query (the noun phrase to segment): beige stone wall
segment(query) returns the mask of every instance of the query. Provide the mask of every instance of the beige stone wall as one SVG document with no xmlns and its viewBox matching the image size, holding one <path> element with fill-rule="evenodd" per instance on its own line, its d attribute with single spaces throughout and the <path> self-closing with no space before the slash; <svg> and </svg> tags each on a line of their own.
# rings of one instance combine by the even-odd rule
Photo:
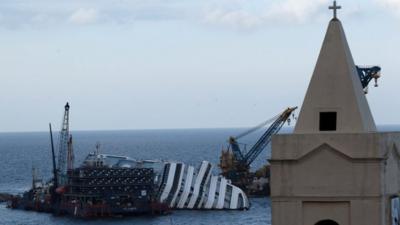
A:
<svg viewBox="0 0 400 225">
<path fill-rule="evenodd" d="M 378 159 L 384 157 L 388 141 L 393 142 L 392 136 L 396 136 L 400 138 L 400 132 L 396 133 L 360 133 L 356 134 L 352 133 L 329 133 L 307 134 L 285 134 L 275 135 L 272 139 L 272 151 L 271 160 L 297 160 L 325 143 L 338 151 L 351 158 L 358 159 L 370 158 L 371 159 L 375 158 Z"/>
<path fill-rule="evenodd" d="M 290 200 L 272 199 L 272 210 L 271 221 L 273 225 L 277 224 L 294 225 L 299 225 L 299 221 L 302 221 L 302 217 L 301 210 L 302 205 L 301 201 L 297 200 Z"/>
<path fill-rule="evenodd" d="M 328 219 L 335 220 L 341 225 L 349 224 L 354 225 L 381 225 L 385 224 L 390 225 L 389 221 L 383 221 L 381 215 L 383 211 L 382 198 L 361 198 L 357 199 L 345 198 L 325 198 L 295 199 L 291 200 L 277 199 L 276 198 L 272 200 L 273 209 L 272 207 L 272 224 L 297 225 L 313 225 L 321 220 Z"/>
<path fill-rule="evenodd" d="M 400 133 L 365 133 L 363 134 L 306 134 L 276 135 L 272 141 L 271 180 L 272 217 L 273 225 L 283 225 L 297 224 L 312 225 L 322 218 L 333 219 L 341 224 L 363 225 L 367 224 L 390 225 L 390 197 L 400 193 L 400 155 L 397 148 L 400 137 Z"/>
<path fill-rule="evenodd" d="M 272 196 L 312 196 L 317 197 L 321 196 L 325 197 L 338 196 L 380 196 L 380 166 L 381 162 L 378 160 L 373 160 L 365 162 L 360 160 L 353 160 L 327 145 L 322 145 L 309 154 L 303 157 L 298 161 L 289 161 L 271 162 L 271 174 Z"/>
<path fill-rule="evenodd" d="M 382 176 L 382 189 L 384 190 L 382 198 L 383 210 L 382 214 L 385 215 L 386 220 L 386 224 L 391 224 L 390 217 L 391 219 L 391 198 L 396 195 L 400 194 L 400 159 L 398 150 L 396 142 L 388 142 L 386 148 L 387 146 L 387 151 L 385 155 L 384 167 L 382 171 L 381 170 Z"/>
</svg>

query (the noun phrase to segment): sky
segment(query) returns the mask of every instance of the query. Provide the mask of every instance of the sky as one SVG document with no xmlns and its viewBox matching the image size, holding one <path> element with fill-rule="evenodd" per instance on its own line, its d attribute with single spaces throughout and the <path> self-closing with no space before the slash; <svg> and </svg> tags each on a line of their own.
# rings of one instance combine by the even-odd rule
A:
<svg viewBox="0 0 400 225">
<path fill-rule="evenodd" d="M 289 106 L 301 106 L 332 12 L 328 8 L 332 1 L 324 0 L 95 0 L 0 0 L 0 132 L 31 131 L 45 131 L 51 121 L 56 129 L 60 128 L 65 101 L 71 104 L 71 130 L 159 129 L 250 127 L 274 116 Z M 382 67 L 382 76 L 377 89 L 370 84 L 368 99 L 376 124 L 400 124 L 400 103 L 397 99 L 400 80 L 397 69 L 400 46 L 400 0 L 342 0 L 337 3 L 343 7 L 338 12 L 338 17 L 342 21 L 355 63 L 359 65 L 378 65 Z"/>
</svg>

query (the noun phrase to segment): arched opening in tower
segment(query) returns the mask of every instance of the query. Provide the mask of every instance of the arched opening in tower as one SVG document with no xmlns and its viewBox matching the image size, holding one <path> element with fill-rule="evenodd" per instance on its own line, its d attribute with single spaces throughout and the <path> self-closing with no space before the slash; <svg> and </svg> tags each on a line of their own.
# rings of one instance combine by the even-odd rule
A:
<svg viewBox="0 0 400 225">
<path fill-rule="evenodd" d="M 318 222 L 314 225 L 339 225 L 338 223 L 332 220 L 322 220 Z"/>
</svg>

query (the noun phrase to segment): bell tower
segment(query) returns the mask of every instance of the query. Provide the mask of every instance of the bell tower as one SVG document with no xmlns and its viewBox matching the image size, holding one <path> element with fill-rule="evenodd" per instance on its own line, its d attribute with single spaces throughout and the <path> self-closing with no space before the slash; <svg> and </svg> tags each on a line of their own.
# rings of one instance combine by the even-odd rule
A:
<svg viewBox="0 0 400 225">
<path fill-rule="evenodd" d="M 342 8 L 334 2 L 333 6 L 328 7 L 333 10 L 333 17 L 330 21 L 326 33 L 301 109 L 293 134 L 285 134 L 277 135 L 272 139 L 271 180 L 272 225 L 363 225 L 367 224 L 382 225 L 392 225 L 392 216 L 397 213 L 392 211 L 392 203 L 400 191 L 400 153 L 398 149 L 400 142 L 400 132 L 384 133 L 378 132 L 360 81 L 341 22 L 337 17 L 337 9 Z"/>
</svg>

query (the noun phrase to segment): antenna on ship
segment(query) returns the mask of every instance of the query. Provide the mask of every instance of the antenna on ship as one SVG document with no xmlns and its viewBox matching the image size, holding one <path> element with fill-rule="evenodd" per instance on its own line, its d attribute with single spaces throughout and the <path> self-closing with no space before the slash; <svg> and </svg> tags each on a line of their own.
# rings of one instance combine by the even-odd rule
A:
<svg viewBox="0 0 400 225">
<path fill-rule="evenodd" d="M 100 146 L 101 146 L 100 142 L 97 142 L 95 147 L 96 149 L 96 150 L 95 154 L 98 155 L 99 155 Z"/>
<path fill-rule="evenodd" d="M 73 170 L 74 166 L 74 157 L 73 144 L 72 144 L 73 142 L 72 135 L 69 136 L 68 144 L 67 147 L 68 145 L 67 158 L 67 171 L 69 171 Z"/>
<path fill-rule="evenodd" d="M 58 176 L 56 164 L 55 158 L 54 141 L 53 142 L 52 128 L 51 123 L 49 123 L 50 137 L 51 145 L 52 155 L 53 171 L 54 187 L 54 191 L 58 186 Z"/>
<path fill-rule="evenodd" d="M 32 189 L 35 189 L 42 186 L 42 179 L 39 178 L 38 169 L 34 164 L 32 167 Z"/>
</svg>

